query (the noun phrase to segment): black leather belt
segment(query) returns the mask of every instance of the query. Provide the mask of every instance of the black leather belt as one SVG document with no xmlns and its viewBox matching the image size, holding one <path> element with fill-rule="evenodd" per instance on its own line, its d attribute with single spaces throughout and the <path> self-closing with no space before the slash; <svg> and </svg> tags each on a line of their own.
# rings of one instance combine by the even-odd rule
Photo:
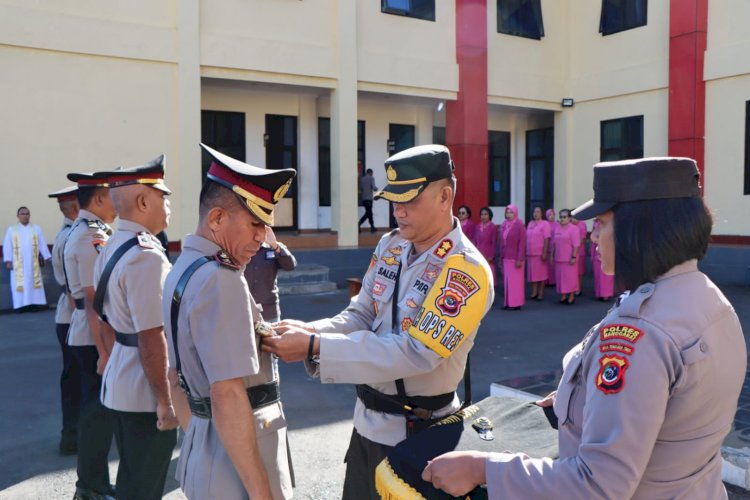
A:
<svg viewBox="0 0 750 500">
<path fill-rule="evenodd" d="M 119 332 L 115 332 L 115 338 L 116 342 L 122 345 L 130 347 L 138 347 L 138 334 L 126 334 Z"/>
<path fill-rule="evenodd" d="M 84 310 L 85 309 L 85 305 L 84 300 L 83 298 L 79 299 L 74 299 L 75 304 L 75 308 L 80 310 Z"/>
<path fill-rule="evenodd" d="M 258 409 L 275 403 L 280 400 L 278 382 L 274 381 L 268 383 L 262 384 L 247 388 L 247 394 L 253 409 Z M 200 418 L 211 419 L 212 417 L 211 403 L 210 398 L 198 398 L 187 394 L 188 401 L 192 415 Z"/>
<path fill-rule="evenodd" d="M 362 402 L 367 409 L 384 413 L 399 415 L 406 415 L 412 413 L 404 407 L 416 408 L 433 411 L 438 410 L 447 406 L 452 402 L 455 396 L 455 392 L 432 396 L 408 396 L 404 398 L 397 395 L 392 395 L 381 393 L 369 386 L 365 385 L 356 385 L 357 396 Z"/>
</svg>

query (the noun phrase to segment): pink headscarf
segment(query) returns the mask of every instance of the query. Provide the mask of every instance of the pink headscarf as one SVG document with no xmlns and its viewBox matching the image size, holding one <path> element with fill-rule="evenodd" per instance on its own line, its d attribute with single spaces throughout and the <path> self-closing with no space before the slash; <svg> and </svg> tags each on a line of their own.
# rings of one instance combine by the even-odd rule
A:
<svg viewBox="0 0 750 500">
<path fill-rule="evenodd" d="M 550 215 L 552 215 L 554 219 L 555 214 L 554 210 L 551 208 L 550 208 L 546 210 L 545 215 L 545 220 L 549 220 Z"/>
<path fill-rule="evenodd" d="M 510 229 L 513 225 L 518 219 L 518 210 L 517 206 L 513 204 L 508 204 L 505 210 L 511 210 L 513 214 L 513 218 L 510 220 L 505 220 L 502 225 L 502 238 L 505 239 Z"/>
</svg>

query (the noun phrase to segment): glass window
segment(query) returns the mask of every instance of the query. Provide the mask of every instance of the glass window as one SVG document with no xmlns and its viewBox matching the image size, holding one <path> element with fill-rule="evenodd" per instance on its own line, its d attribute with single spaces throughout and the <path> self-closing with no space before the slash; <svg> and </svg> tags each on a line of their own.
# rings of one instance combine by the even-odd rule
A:
<svg viewBox="0 0 750 500">
<path fill-rule="evenodd" d="M 599 31 L 604 36 L 646 25 L 647 23 L 647 0 L 602 0 L 602 6 Z"/>
<path fill-rule="evenodd" d="M 489 188 L 489 193 L 488 206 L 505 206 L 510 203 L 510 132 L 489 131 L 488 138 Z"/>
<path fill-rule="evenodd" d="M 381 12 L 432 21 L 435 21 L 435 0 L 381 0 Z"/>
<path fill-rule="evenodd" d="M 331 207 L 331 156 L 330 119 L 322 117 L 318 121 L 318 153 L 319 201 L 319 206 L 324 207 Z M 358 125 L 358 162 L 361 162 L 363 173 L 366 169 L 365 162 L 365 121 L 359 120 Z"/>
<path fill-rule="evenodd" d="M 746 116 L 745 139 L 745 154 L 744 177 L 744 195 L 750 195 L 750 101 L 746 101 Z"/>
<path fill-rule="evenodd" d="M 201 111 L 201 139 L 203 143 L 216 150 L 240 161 L 244 161 L 246 157 L 245 128 L 245 114 L 241 112 L 209 111 Z M 211 162 L 211 157 L 204 151 L 202 155 L 202 176 L 204 179 Z"/>
<path fill-rule="evenodd" d="M 445 127 L 435 126 L 433 128 L 432 140 L 434 144 L 446 145 L 446 131 Z"/>
<path fill-rule="evenodd" d="M 601 123 L 601 132 L 600 161 L 613 161 L 639 158 L 643 157 L 643 115 L 603 121 Z"/>
<path fill-rule="evenodd" d="M 497 32 L 506 34 L 534 39 L 540 39 L 544 36 L 544 32 L 540 0 L 497 0 Z"/>
</svg>

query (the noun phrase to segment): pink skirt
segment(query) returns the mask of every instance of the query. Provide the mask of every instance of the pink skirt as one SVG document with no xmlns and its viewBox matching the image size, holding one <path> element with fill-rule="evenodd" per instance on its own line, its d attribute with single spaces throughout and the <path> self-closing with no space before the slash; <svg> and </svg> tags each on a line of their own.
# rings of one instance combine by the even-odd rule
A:
<svg viewBox="0 0 750 500">
<path fill-rule="evenodd" d="M 509 259 L 502 259 L 503 268 L 504 290 L 504 306 L 509 307 L 520 307 L 524 305 L 525 301 L 524 264 L 517 268 L 515 265 L 515 260 Z"/>
<path fill-rule="evenodd" d="M 594 288 L 594 296 L 597 298 L 610 298 L 614 296 L 614 276 L 605 274 L 601 269 L 599 261 L 593 261 L 592 264 L 593 268 Z"/>
<path fill-rule="evenodd" d="M 528 281 L 533 283 L 540 282 L 547 280 L 549 275 L 548 266 L 547 261 L 542 261 L 540 255 L 533 256 L 527 256 L 528 274 Z"/>
<path fill-rule="evenodd" d="M 556 289 L 559 294 L 573 293 L 579 290 L 579 286 L 578 265 L 571 265 L 567 262 L 556 262 L 555 271 L 556 269 Z"/>
<path fill-rule="evenodd" d="M 586 269 L 586 265 L 585 250 L 581 251 L 579 251 L 579 254 L 576 260 L 577 260 L 578 270 L 578 275 L 581 277 L 585 275 Z"/>
<path fill-rule="evenodd" d="M 547 284 L 552 285 L 556 285 L 556 264 L 551 255 L 551 253 L 547 261 L 548 271 L 548 275 Z"/>
</svg>

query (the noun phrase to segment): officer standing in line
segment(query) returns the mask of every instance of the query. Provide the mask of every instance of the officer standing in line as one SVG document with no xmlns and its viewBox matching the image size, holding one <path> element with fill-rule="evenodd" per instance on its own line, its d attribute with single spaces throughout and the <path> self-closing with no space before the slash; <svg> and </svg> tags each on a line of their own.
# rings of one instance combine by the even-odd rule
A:
<svg viewBox="0 0 750 500">
<path fill-rule="evenodd" d="M 67 286 L 75 304 L 67 341 L 79 369 L 81 384 L 81 393 L 78 440 L 78 456 L 76 492 L 73 500 L 99 500 L 114 496 L 114 490 L 109 480 L 108 459 L 113 433 L 110 415 L 100 403 L 101 376 L 109 355 L 101 334 L 100 322 L 93 308 L 94 290 L 93 270 L 96 258 L 112 232 L 107 224 L 113 222 L 117 215 L 109 195 L 106 179 L 94 174 L 72 173 L 66 177 L 78 185 L 78 197 L 80 212 L 63 247 L 63 268 Z"/>
<path fill-rule="evenodd" d="M 563 359 L 563 374 L 557 391 L 537 404 L 553 407 L 558 423 L 559 458 L 533 458 L 517 453 L 465 451 L 446 453 L 429 462 L 421 477 L 453 496 L 461 496 L 480 484 L 486 484 L 489 499 L 541 499 L 558 498 L 615 499 L 727 499 L 727 493 L 722 480 L 722 442 L 731 429 L 744 379 L 747 361 L 746 344 L 737 313 L 715 284 L 698 269 L 697 261 L 706 254 L 713 220 L 701 196 L 697 163 L 690 158 L 645 158 L 595 164 L 593 178 L 594 198 L 572 212 L 581 220 L 597 217 L 599 224 L 591 237 L 600 255 L 602 272 L 614 276 L 619 286 L 628 291 Z"/>
<path fill-rule="evenodd" d="M 492 276 L 488 263 L 463 233 L 459 222 L 452 213 L 455 191 L 454 167 L 447 148 L 435 144 L 406 149 L 385 161 L 387 184 L 377 195 L 394 203 L 394 215 L 399 227 L 381 239 L 373 255 L 360 292 L 338 316 L 309 323 L 286 319 L 274 328 L 284 335 L 264 340 L 263 349 L 275 353 L 286 362 L 306 359 L 308 371 L 326 383 L 357 383 L 357 400 L 354 412 L 354 428 L 345 460 L 347 464 L 343 495 L 345 499 L 379 498 L 375 488 L 375 468 L 391 448 L 411 434 L 459 408 L 461 403 L 455 391 L 464 374 L 468 356 L 481 320 L 494 300 Z"/>
<path fill-rule="evenodd" d="M 182 489 L 189 499 L 220 498 L 233 499 L 279 499 L 292 497 L 292 480 L 286 437 L 286 426 L 270 355 L 257 352 L 261 339 L 255 325 L 261 319 L 241 271 L 266 238 L 266 226 L 273 223 L 272 209 L 287 191 L 295 173 L 292 169 L 275 170 L 253 167 L 201 145 L 212 159 L 200 196 L 199 221 L 196 233 L 185 237 L 182 253 L 165 280 L 163 305 L 170 360 L 187 395 L 192 415 L 183 441 L 177 473 Z"/>
<path fill-rule="evenodd" d="M 78 216 L 79 208 L 77 197 L 77 186 L 72 186 L 49 194 L 48 196 L 57 200 L 59 208 L 64 218 L 62 227 L 55 238 L 52 250 L 52 261 L 54 276 L 61 289 L 55 313 L 56 335 L 62 351 L 62 369 L 60 380 L 62 419 L 62 428 L 59 449 L 61 455 L 71 455 L 77 453 L 77 434 L 80 398 L 80 378 L 77 366 L 74 361 L 66 340 L 74 308 L 74 303 L 65 285 L 65 278 L 62 262 L 62 246 Z"/>
<path fill-rule="evenodd" d="M 154 236 L 167 227 L 170 213 L 167 197 L 171 192 L 164 183 L 164 155 L 142 166 L 100 173 L 108 178 L 109 192 L 119 217 L 118 228 L 97 257 L 94 272 L 96 287 L 94 308 L 108 327 L 103 326 L 106 344 L 113 347 L 102 380 L 101 401 L 111 412 L 120 460 L 116 483 L 117 497 L 121 499 L 156 500 L 162 498 L 165 479 L 175 444 L 177 422 L 167 379 L 168 358 L 161 301 L 164 280 L 171 267 L 158 239 Z"/>
</svg>

